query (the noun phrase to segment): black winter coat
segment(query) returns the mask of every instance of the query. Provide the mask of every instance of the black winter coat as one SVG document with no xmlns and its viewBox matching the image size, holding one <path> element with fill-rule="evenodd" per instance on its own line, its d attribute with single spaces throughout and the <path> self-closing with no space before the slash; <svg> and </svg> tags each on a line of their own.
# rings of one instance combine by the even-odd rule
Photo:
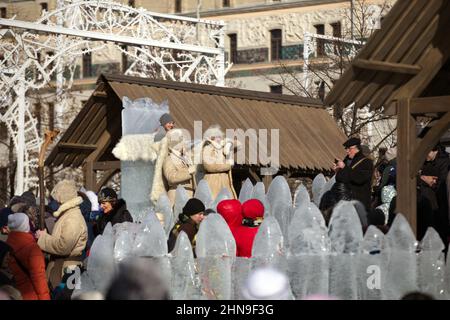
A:
<svg viewBox="0 0 450 320">
<path fill-rule="evenodd" d="M 109 214 L 102 214 L 102 215 L 94 226 L 94 235 L 96 236 L 102 234 L 108 222 L 111 222 L 112 227 L 117 223 L 129 222 L 133 222 L 133 219 L 130 213 L 126 208 L 126 203 L 124 199 L 119 199 L 117 203 L 114 206 L 112 210 Z"/>
<path fill-rule="evenodd" d="M 373 171 L 374 170 L 372 161 L 364 156 L 361 152 L 358 152 L 353 159 L 345 158 L 343 163 L 349 163 L 345 167 L 336 173 L 336 181 L 344 183 L 350 191 L 352 199 L 361 201 L 365 205 L 366 210 L 370 210 L 371 198 L 371 186 Z"/>
</svg>

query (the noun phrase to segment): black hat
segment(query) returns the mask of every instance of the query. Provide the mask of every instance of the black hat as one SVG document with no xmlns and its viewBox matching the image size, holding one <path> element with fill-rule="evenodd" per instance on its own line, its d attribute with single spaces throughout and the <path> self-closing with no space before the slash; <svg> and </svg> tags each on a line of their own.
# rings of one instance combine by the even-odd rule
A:
<svg viewBox="0 0 450 320">
<path fill-rule="evenodd" d="M 98 197 L 98 201 L 99 203 L 103 202 L 107 202 L 116 201 L 117 199 L 117 194 L 112 188 L 106 187 L 107 188 L 103 188 L 99 193 Z"/>
<path fill-rule="evenodd" d="M 166 113 L 162 115 L 159 120 L 161 125 L 163 126 L 168 123 L 174 121 L 171 115 L 167 113 Z"/>
<path fill-rule="evenodd" d="M 357 145 L 358 147 L 361 143 L 361 140 L 358 138 L 352 137 L 348 139 L 343 145 L 345 148 L 349 148 L 349 147 Z"/>
<path fill-rule="evenodd" d="M 191 216 L 201 212 L 203 212 L 205 211 L 205 207 L 203 203 L 199 199 L 195 198 L 190 198 L 192 199 L 189 199 L 185 206 L 183 208 L 183 212 L 182 212 L 184 215 Z"/>
</svg>

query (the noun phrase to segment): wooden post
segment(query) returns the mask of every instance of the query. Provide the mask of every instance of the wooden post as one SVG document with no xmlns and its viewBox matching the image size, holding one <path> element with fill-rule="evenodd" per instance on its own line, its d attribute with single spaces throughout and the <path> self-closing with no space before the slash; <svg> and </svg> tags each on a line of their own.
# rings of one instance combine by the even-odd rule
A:
<svg viewBox="0 0 450 320">
<path fill-rule="evenodd" d="M 397 102 L 398 124 L 398 130 L 397 143 L 398 147 L 397 158 L 397 193 L 396 212 L 403 214 L 409 222 L 414 233 L 417 237 L 417 202 L 416 175 L 411 175 L 411 167 L 413 162 L 412 156 L 416 146 L 416 123 L 411 114 L 409 99 L 402 99 Z"/>
<path fill-rule="evenodd" d="M 262 181 L 265 187 L 266 193 L 267 193 L 269 187 L 271 182 L 272 182 L 273 178 L 273 176 L 271 175 L 264 175 L 262 179 Z"/>
<path fill-rule="evenodd" d="M 88 190 L 95 190 L 97 185 L 96 177 L 96 173 L 94 170 L 94 162 L 92 161 L 86 161 L 83 166 L 83 170 L 85 187 Z"/>
</svg>

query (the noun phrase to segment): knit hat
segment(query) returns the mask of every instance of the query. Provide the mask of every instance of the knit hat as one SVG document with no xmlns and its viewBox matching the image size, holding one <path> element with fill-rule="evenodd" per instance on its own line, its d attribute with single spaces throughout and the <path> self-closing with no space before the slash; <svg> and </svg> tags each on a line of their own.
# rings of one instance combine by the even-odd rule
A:
<svg viewBox="0 0 450 320">
<path fill-rule="evenodd" d="M 342 145 L 346 148 L 348 148 L 352 146 L 359 146 L 361 144 L 361 140 L 359 138 L 351 137 L 353 138 L 350 138 Z"/>
<path fill-rule="evenodd" d="M 19 212 L 8 216 L 8 226 L 11 231 L 25 232 L 29 232 L 30 230 L 30 225 L 28 216 L 24 213 Z"/>
<path fill-rule="evenodd" d="M 396 158 L 397 156 L 397 148 L 395 147 L 391 148 L 390 148 L 386 151 L 385 156 L 386 160 L 389 161 L 390 161 Z"/>
<path fill-rule="evenodd" d="M 288 300 L 293 299 L 288 277 L 279 271 L 270 267 L 266 267 L 257 269 L 251 273 L 245 282 L 242 292 L 244 299 L 249 300 Z"/>
<path fill-rule="evenodd" d="M 196 198 L 193 198 L 189 199 L 184 207 L 182 212 L 184 215 L 191 216 L 201 212 L 203 212 L 205 211 L 205 207 L 202 201 Z"/>
<path fill-rule="evenodd" d="M 98 201 L 99 203 L 104 202 L 112 202 L 117 200 L 118 199 L 117 194 L 112 188 L 106 187 L 99 192 L 98 199 Z"/>
<path fill-rule="evenodd" d="M 256 199 L 249 199 L 242 204 L 242 213 L 244 218 L 251 218 L 253 219 L 264 216 L 264 206 L 260 200 Z"/>
<path fill-rule="evenodd" d="M 174 120 L 170 114 L 166 113 L 162 115 L 159 120 L 161 125 L 163 126 L 168 123 L 170 122 L 174 122 Z"/>
</svg>

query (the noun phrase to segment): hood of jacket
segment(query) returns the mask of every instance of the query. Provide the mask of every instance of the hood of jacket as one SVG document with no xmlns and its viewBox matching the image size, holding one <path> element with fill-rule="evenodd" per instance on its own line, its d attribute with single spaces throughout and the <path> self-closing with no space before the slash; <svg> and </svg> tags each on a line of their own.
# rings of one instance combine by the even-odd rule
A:
<svg viewBox="0 0 450 320">
<path fill-rule="evenodd" d="M 74 180 L 63 180 L 59 182 L 58 182 L 54 188 L 51 193 L 51 195 L 58 203 L 63 204 L 66 202 L 75 198 L 78 196 L 78 191 Z"/>
<path fill-rule="evenodd" d="M 242 204 L 242 214 L 244 218 L 249 218 L 254 219 L 265 216 L 264 215 L 264 205 L 257 199 L 250 199 L 248 200 Z"/>
<path fill-rule="evenodd" d="M 58 218 L 65 212 L 73 208 L 78 207 L 83 202 L 83 198 L 81 197 L 76 196 L 76 197 L 67 201 L 60 206 L 53 214 L 54 217 Z"/>
</svg>

